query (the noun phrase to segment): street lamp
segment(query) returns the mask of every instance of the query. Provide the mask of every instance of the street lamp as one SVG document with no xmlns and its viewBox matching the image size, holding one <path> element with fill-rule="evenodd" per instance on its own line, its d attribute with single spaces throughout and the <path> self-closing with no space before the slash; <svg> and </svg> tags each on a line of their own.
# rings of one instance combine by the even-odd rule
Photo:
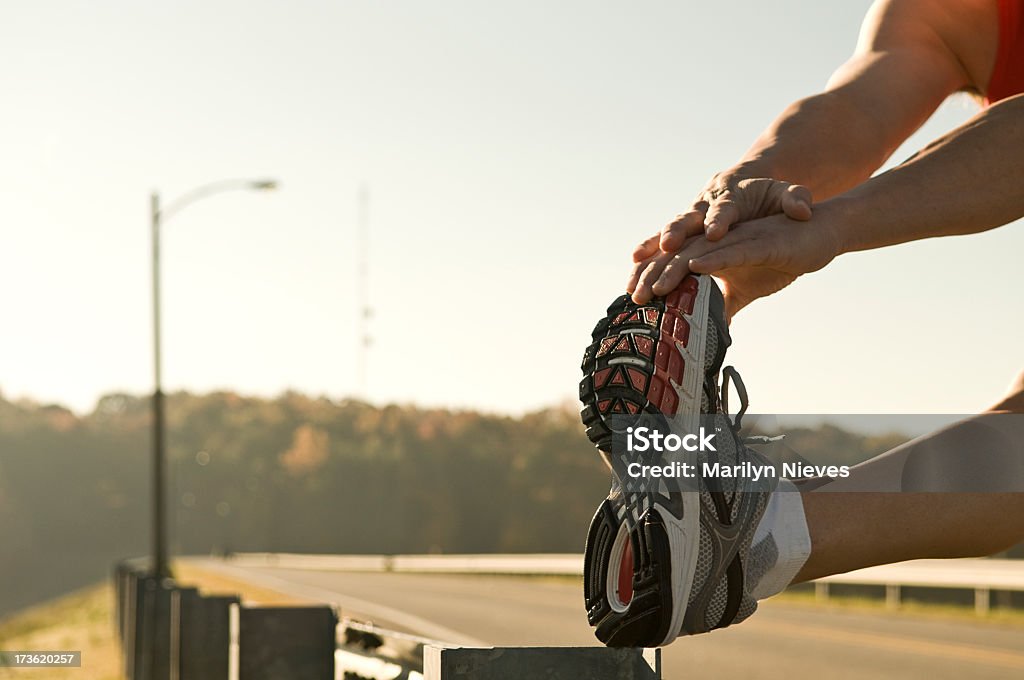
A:
<svg viewBox="0 0 1024 680">
<path fill-rule="evenodd" d="M 266 191 L 276 189 L 279 183 L 272 179 L 228 179 L 199 186 L 161 208 L 159 193 L 154 191 L 151 195 L 152 292 L 154 377 L 154 389 L 152 402 L 153 456 L 153 575 L 159 578 L 169 577 L 166 523 L 166 499 L 165 476 L 166 466 L 165 443 L 165 409 L 162 379 L 160 280 L 160 248 L 161 224 L 188 205 L 213 195 L 229 191 L 240 190 Z"/>
</svg>

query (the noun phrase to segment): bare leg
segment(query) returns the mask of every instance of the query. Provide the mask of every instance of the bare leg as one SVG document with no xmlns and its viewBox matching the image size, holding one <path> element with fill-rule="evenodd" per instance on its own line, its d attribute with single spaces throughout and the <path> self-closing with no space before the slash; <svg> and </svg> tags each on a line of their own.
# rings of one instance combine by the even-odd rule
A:
<svg viewBox="0 0 1024 680">
<path fill-rule="evenodd" d="M 864 567 L 912 559 L 981 556 L 999 552 L 1024 539 L 1024 414 L 1024 373 L 1014 383 L 1009 394 L 987 412 L 929 436 L 913 441 L 852 469 L 851 476 L 801 493 L 812 546 L 811 555 L 793 582 L 800 582 Z"/>
</svg>

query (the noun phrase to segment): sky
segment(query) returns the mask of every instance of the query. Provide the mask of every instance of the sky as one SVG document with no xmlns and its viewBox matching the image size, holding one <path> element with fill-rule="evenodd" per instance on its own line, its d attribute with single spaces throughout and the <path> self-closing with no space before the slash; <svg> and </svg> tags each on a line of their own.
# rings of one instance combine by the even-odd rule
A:
<svg viewBox="0 0 1024 680">
<path fill-rule="evenodd" d="M 278 192 L 230 192 L 193 204 L 166 222 L 164 233 L 164 373 L 167 390 L 227 389 L 267 396 L 291 389 L 319 395 L 518 413 L 575 400 L 581 353 L 606 305 L 622 291 L 633 246 L 686 207 L 709 176 L 735 162 L 761 129 L 789 102 L 818 90 L 852 49 L 867 2 L 441 2 L 40 2 L 0 9 L 0 86 L 5 94 L 0 129 L 0 388 L 4 397 L 61 403 L 86 413 L 105 392 L 146 393 L 152 386 L 148 209 L 151 190 L 167 201 L 211 180 L 276 177 Z M 754 413 L 968 413 L 990 405 L 1019 370 L 1024 318 L 1020 311 L 1022 228 L 1016 223 L 993 232 L 848 255 L 736 316 L 729 360 L 744 375 Z M 365 387 L 357 378 L 357 196 L 364 183 L 369 193 L 369 295 L 373 312 Z M 947 103 L 894 157 L 896 161 L 974 114 L 976 106 L 958 98 Z"/>
</svg>

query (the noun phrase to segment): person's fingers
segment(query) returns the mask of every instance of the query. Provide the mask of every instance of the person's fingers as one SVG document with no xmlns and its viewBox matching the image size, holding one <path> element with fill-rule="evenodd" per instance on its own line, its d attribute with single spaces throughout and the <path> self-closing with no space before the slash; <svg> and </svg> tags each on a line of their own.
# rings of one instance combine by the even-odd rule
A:
<svg viewBox="0 0 1024 680">
<path fill-rule="evenodd" d="M 728 233 L 730 227 L 740 219 L 740 210 L 731 192 L 726 192 L 712 202 L 708 210 L 704 226 L 704 230 L 708 241 L 718 241 Z"/>
<path fill-rule="evenodd" d="M 687 238 L 704 232 L 704 221 L 707 204 L 702 202 L 689 211 L 678 216 L 670 223 L 663 228 L 659 244 L 661 252 L 676 252 L 682 247 Z"/>
<path fill-rule="evenodd" d="M 771 264 L 772 254 L 768 248 L 768 244 L 762 239 L 747 239 L 734 242 L 717 249 L 692 258 L 687 263 L 689 270 L 695 273 L 709 274 L 730 268 L 748 266 L 760 266 Z"/>
<path fill-rule="evenodd" d="M 689 272 L 687 265 L 690 256 L 679 253 L 673 256 L 651 287 L 653 293 L 660 296 L 668 294 L 678 286 L 683 279 Z"/>
<path fill-rule="evenodd" d="M 645 240 L 634 249 L 632 256 L 633 261 L 638 263 L 647 259 L 655 255 L 658 251 L 661 232 L 658 232 Z"/>
<path fill-rule="evenodd" d="M 789 218 L 804 221 L 811 219 L 812 215 L 812 196 L 810 190 L 801 185 L 788 185 L 784 191 L 781 198 L 781 207 L 785 215 Z"/>
<path fill-rule="evenodd" d="M 647 302 L 654 297 L 653 286 L 660 276 L 666 265 L 675 255 L 663 253 L 651 260 L 640 275 L 636 287 L 632 294 L 632 298 L 635 303 L 642 304 Z"/>
<path fill-rule="evenodd" d="M 633 294 L 639 281 L 640 277 L 650 262 L 651 258 L 648 258 L 644 260 L 634 263 L 634 264 L 626 284 L 626 292 L 631 295 Z"/>
<path fill-rule="evenodd" d="M 655 295 L 666 295 L 676 288 L 689 272 L 688 262 L 693 258 L 698 257 L 716 248 L 721 247 L 718 242 L 712 242 L 702 237 L 691 238 L 679 252 L 675 254 L 666 264 L 657 280 L 652 284 L 652 290 Z"/>
</svg>

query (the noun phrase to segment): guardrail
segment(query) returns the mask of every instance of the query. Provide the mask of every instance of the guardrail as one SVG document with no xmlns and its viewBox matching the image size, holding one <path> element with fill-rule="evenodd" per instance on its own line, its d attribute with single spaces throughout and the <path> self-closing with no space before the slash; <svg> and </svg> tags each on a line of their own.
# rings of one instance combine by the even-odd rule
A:
<svg viewBox="0 0 1024 680">
<path fill-rule="evenodd" d="M 982 616 L 989 612 L 992 591 L 1013 591 L 1024 592 L 1024 560 L 967 558 L 962 559 L 945 559 L 916 560 L 867 568 L 823 578 L 814 582 L 816 595 L 821 599 L 828 599 L 830 584 L 869 585 L 885 586 L 886 592 L 886 605 L 896 609 L 900 604 L 902 587 L 919 587 L 974 590 L 975 612 Z"/>
<path fill-rule="evenodd" d="M 368 623 L 346 619 L 339 626 L 338 646 L 335 656 L 336 673 L 346 679 L 355 678 L 370 680 L 422 680 L 424 649 L 441 643 L 425 638 L 388 630 Z"/>
<path fill-rule="evenodd" d="M 583 556 L 578 554 L 398 555 L 328 555 L 273 553 L 240 553 L 229 558 L 232 562 L 242 565 L 330 571 L 452 573 L 583 576 Z M 831 584 L 885 586 L 887 606 L 899 607 L 902 587 L 919 587 L 973 590 L 975 595 L 975 610 L 980 615 L 988 614 L 992 591 L 1024 591 L 1024 560 L 977 558 L 916 560 L 867 568 L 827 577 L 814 582 L 816 595 L 821 599 L 828 599 Z"/>
</svg>

